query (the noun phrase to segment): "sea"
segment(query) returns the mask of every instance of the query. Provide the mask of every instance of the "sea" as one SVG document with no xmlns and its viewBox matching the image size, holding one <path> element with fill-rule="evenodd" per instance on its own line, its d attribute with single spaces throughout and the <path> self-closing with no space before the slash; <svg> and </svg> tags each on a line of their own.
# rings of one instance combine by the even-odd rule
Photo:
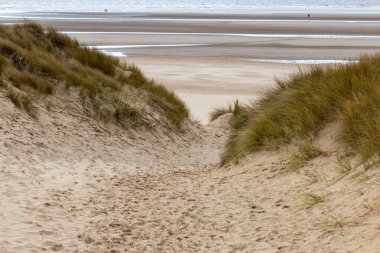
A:
<svg viewBox="0 0 380 253">
<path fill-rule="evenodd" d="M 110 12 L 136 12 L 163 13 L 167 12 L 176 13 L 236 13 L 240 14 L 253 13 L 329 13 L 345 13 L 350 14 L 354 13 L 363 14 L 380 14 L 380 0 L 276 0 L 0 0 L 0 13 L 39 12 L 102 12 L 106 10 Z"/>
</svg>

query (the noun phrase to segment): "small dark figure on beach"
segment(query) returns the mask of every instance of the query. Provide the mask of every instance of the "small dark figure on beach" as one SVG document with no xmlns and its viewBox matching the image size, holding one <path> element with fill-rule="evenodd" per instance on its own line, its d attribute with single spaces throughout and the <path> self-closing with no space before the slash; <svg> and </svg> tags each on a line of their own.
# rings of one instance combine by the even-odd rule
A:
<svg viewBox="0 0 380 253">
<path fill-rule="evenodd" d="M 310 14 L 307 15 L 309 20 L 310 17 Z"/>
<path fill-rule="evenodd" d="M 107 13 L 108 11 L 108 9 L 103 9 L 105 10 L 103 11 Z"/>
</svg>

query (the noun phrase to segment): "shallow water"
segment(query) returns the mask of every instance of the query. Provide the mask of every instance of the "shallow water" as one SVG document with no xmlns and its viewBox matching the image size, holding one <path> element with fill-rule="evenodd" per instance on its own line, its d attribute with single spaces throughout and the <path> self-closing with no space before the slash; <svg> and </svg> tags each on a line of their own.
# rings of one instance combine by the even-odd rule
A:
<svg viewBox="0 0 380 253">
<path fill-rule="evenodd" d="M 283 38 L 288 39 L 286 38 L 301 39 L 357 39 L 378 40 L 380 39 L 380 35 L 362 35 L 340 34 L 265 34 L 243 33 L 198 33 L 188 32 L 184 33 L 180 32 L 111 32 L 103 31 L 105 32 L 93 31 L 95 32 L 89 31 L 65 31 L 63 32 L 70 35 L 83 34 L 97 34 L 120 35 L 180 35 L 187 35 L 210 36 L 216 36 L 239 37 L 266 38 Z"/>
<path fill-rule="evenodd" d="M 104 50 L 115 49 L 119 49 L 138 48 L 147 48 L 166 47 L 187 47 L 198 46 L 202 46 L 211 45 L 209 44 L 137 44 L 135 45 L 109 45 L 89 46 L 90 48 Z"/>
<path fill-rule="evenodd" d="M 355 63 L 359 61 L 355 60 L 287 60 L 267 59 L 251 59 L 247 61 L 260 62 L 277 63 L 288 64 L 307 65 L 312 65 L 331 64 L 342 64 Z"/>
<path fill-rule="evenodd" d="M 0 12 L 83 12 L 102 12 L 106 9 L 111 12 L 193 12 L 216 13 L 319 13 L 379 13 L 380 9 L 380 0 L 366 0 L 362 1 L 352 0 L 163 0 L 159 1 L 155 0 L 131 0 L 127 1 L 123 0 L 64 0 L 66 1 L 58 0 L 0 0 Z"/>
</svg>

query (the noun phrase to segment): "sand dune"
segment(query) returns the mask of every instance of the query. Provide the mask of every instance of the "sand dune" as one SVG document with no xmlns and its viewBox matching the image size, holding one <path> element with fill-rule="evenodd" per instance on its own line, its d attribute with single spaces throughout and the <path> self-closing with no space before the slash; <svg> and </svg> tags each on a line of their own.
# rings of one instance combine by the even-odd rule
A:
<svg viewBox="0 0 380 253">
<path fill-rule="evenodd" d="M 337 125 L 331 125 L 322 132 L 318 140 L 326 155 L 309 162 L 301 171 L 294 173 L 286 171 L 292 147 L 273 152 L 264 151 L 256 153 L 240 164 L 225 168 L 183 172 L 175 171 L 163 174 L 147 172 L 137 174 L 121 173 L 117 176 L 102 180 L 97 187 L 99 199 L 88 201 L 92 209 L 101 206 L 93 215 L 91 224 L 82 236 L 89 244 L 90 251 L 101 252 L 111 251 L 118 252 L 376 252 L 380 242 L 377 237 L 380 223 L 377 206 L 380 193 L 376 184 L 377 167 L 363 173 L 359 168 L 344 176 L 338 172 L 339 164 L 336 158 L 338 151 L 342 149 L 337 138 Z M 305 196 L 312 193 L 323 195 L 322 203 L 309 203 Z M 226 117 L 214 123 L 211 127 L 225 125 Z"/>
<path fill-rule="evenodd" d="M 187 102 L 195 119 L 204 124 L 188 121 L 183 131 L 172 132 L 159 128 L 146 132 L 121 129 L 113 125 L 106 125 L 84 115 L 78 94 L 70 94 L 63 88 L 50 97 L 53 107 L 39 106 L 39 118 L 35 120 L 16 108 L 1 91 L 0 100 L 0 252 L 253 252 L 377 252 L 380 245 L 379 235 L 380 227 L 379 210 L 380 200 L 378 163 L 363 169 L 355 156 L 347 157 L 354 170 L 342 173 L 342 161 L 338 158 L 345 147 L 340 143 L 337 125 L 332 124 L 322 131 L 315 141 L 325 154 L 309 162 L 297 172 L 287 171 L 295 147 L 290 145 L 275 151 L 263 151 L 254 153 L 238 163 L 219 168 L 220 155 L 228 137 L 228 114 L 207 125 L 207 117 L 211 109 L 238 99 L 242 101 L 254 100 L 265 90 L 273 85 L 273 76 L 281 77 L 294 71 L 298 66 L 269 63 L 257 63 L 241 60 L 242 55 L 247 58 L 253 57 L 291 59 L 306 58 L 330 59 L 332 53 L 334 59 L 357 56 L 361 53 L 377 51 L 377 41 L 361 40 L 346 40 L 342 50 L 340 40 L 276 39 L 251 41 L 245 38 L 184 36 L 182 43 L 216 43 L 206 47 L 169 50 L 136 50 L 125 60 L 140 66 L 146 74 L 162 82 Z M 127 24 L 48 21 L 44 24 L 57 26 L 63 30 L 116 30 L 161 31 L 165 27 L 172 31 L 190 31 L 197 27 L 190 23 L 185 25 L 136 21 Z M 313 33 L 361 33 L 379 35 L 378 24 L 340 24 L 333 26 L 326 24 L 303 24 L 295 20 L 286 32 Z M 285 28 L 279 21 L 253 27 L 236 23 L 229 26 L 219 20 L 216 25 L 204 25 L 201 31 L 280 32 Z M 124 43 L 126 36 L 87 35 L 78 36 L 81 41 L 95 44 Z M 169 38 L 155 37 L 155 41 L 140 35 L 128 38 L 130 43 L 167 43 Z M 360 20 L 379 20 L 378 16 L 354 17 Z M 321 21 L 335 17 L 320 16 Z M 169 40 L 177 41 L 181 37 L 173 36 Z M 286 15 L 269 18 L 290 18 Z M 339 16 L 338 20 L 353 17 Z M 291 16 L 298 20 L 302 17 Z"/>
<path fill-rule="evenodd" d="M 163 173 L 172 170 L 188 170 L 194 168 L 201 168 L 217 165 L 222 141 L 218 137 L 208 136 L 209 132 L 197 124 L 190 124 L 185 133 L 180 135 L 157 129 L 156 133 L 140 133 L 132 131 L 126 131 L 114 126 L 103 126 L 96 121 L 84 115 L 79 97 L 74 94 L 68 95 L 65 91 L 61 91 L 50 101 L 53 105 L 50 111 L 40 107 L 39 120 L 35 120 L 15 107 L 10 100 L 0 93 L 0 178 L 1 182 L 0 187 L 0 252 L 35 252 L 61 250 L 65 252 L 81 252 L 88 247 L 78 237 L 91 222 L 92 214 L 101 206 L 97 191 L 100 180 L 116 177 L 120 173 L 144 171 L 156 171 Z M 89 208 L 88 203 L 91 199 L 100 205 L 95 209 Z"/>
<path fill-rule="evenodd" d="M 377 166 L 364 170 L 359 166 L 345 176 L 339 172 L 340 166 L 337 157 L 342 147 L 339 140 L 336 125 L 331 125 L 321 133 L 316 142 L 326 154 L 311 161 L 298 172 L 286 171 L 294 147 L 290 146 L 277 151 L 264 151 L 253 154 L 239 164 L 218 168 L 219 155 L 228 136 L 227 123 L 230 115 L 226 115 L 205 127 L 191 123 L 185 135 L 158 133 L 154 135 L 122 131 L 115 127 L 106 128 L 77 112 L 80 107 L 77 100 L 70 95 L 64 103 L 57 101 L 51 111 L 41 111 L 40 122 L 35 121 L 16 109 L 4 96 L 0 95 L 1 109 L 0 134 L 2 138 L 0 153 L 1 235 L 0 246 L 1 252 L 32 252 L 51 251 L 76 252 L 376 252 L 380 242 L 377 237 L 380 226 L 378 207 L 380 195 L 377 180 L 379 175 Z M 305 197 L 311 193 L 320 195 L 323 201 L 310 204 Z"/>
</svg>

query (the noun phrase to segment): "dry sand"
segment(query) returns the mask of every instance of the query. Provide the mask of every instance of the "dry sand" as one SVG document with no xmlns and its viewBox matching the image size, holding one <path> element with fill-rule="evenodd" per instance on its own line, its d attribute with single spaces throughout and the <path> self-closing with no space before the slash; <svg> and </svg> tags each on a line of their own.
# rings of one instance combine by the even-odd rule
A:
<svg viewBox="0 0 380 253">
<path fill-rule="evenodd" d="M 344 148 L 340 144 L 337 125 L 331 125 L 322 132 L 316 142 L 326 154 L 311 161 L 298 172 L 286 171 L 294 147 L 290 146 L 277 151 L 263 151 L 255 153 L 239 163 L 223 168 L 218 168 L 218 158 L 228 134 L 227 126 L 229 115 L 224 116 L 205 127 L 189 123 L 186 135 L 166 134 L 158 131 L 155 136 L 146 133 L 126 132 L 111 126 L 103 126 L 83 115 L 79 101 L 74 95 L 67 96 L 65 101 L 56 100 L 51 111 L 41 111 L 39 121 L 34 121 L 14 107 L 9 100 L 0 94 L 1 111 L 0 132 L 0 207 L 0 252 L 222 252 L 376 252 L 380 245 L 378 237 L 380 230 L 380 199 L 378 162 L 373 168 L 355 166 L 355 157 L 347 157 L 354 167 L 353 171 L 342 173 L 343 163 L 336 158 Z M 321 197 L 321 201 L 311 204 L 307 198 L 311 194 Z"/>
<path fill-rule="evenodd" d="M 336 159 L 345 148 L 340 145 L 338 125 L 329 125 L 320 135 L 316 142 L 327 154 L 311 161 L 296 173 L 285 170 L 295 147 L 289 146 L 277 151 L 261 151 L 230 167 L 218 168 L 219 157 L 228 135 L 228 114 L 206 126 L 189 122 L 184 134 L 168 133 L 161 129 L 155 133 L 124 131 L 112 126 L 105 126 L 85 116 L 78 97 L 60 91 L 56 94 L 64 99 L 51 98 L 53 106 L 49 112 L 41 108 L 39 120 L 34 120 L 19 110 L 0 92 L 0 252 L 201 252 L 377 252 L 380 246 L 380 208 L 379 167 L 376 162 L 372 168 L 354 167 L 353 171 L 342 173 L 344 161 Z M 191 107 L 194 117 L 206 123 L 207 112 L 211 107 L 226 103 L 236 98 L 245 101 L 255 98 L 264 89 L 273 85 L 272 76 L 281 76 L 294 70 L 294 65 L 252 63 L 240 60 L 242 55 L 285 56 L 291 59 L 313 55 L 327 60 L 330 54 L 356 56 L 360 53 L 378 50 L 375 42 L 363 41 L 306 40 L 244 41 L 221 37 L 221 44 L 210 48 L 190 49 L 141 50 L 126 60 L 136 63 L 148 74 L 177 92 Z M 288 32 L 341 32 L 379 34 L 378 26 L 372 24 L 364 31 L 364 24 L 337 26 L 295 23 L 287 26 Z M 80 30 L 108 30 L 115 27 L 114 23 L 57 22 L 48 22 L 66 30 L 74 28 Z M 120 24 L 117 29 L 158 30 L 166 27 L 176 31 L 196 29 L 195 24 L 181 25 L 154 24 L 144 21 L 141 26 Z M 106 44 L 110 41 L 123 42 L 125 37 L 99 35 L 95 37 L 87 35 L 79 37 L 83 41 Z M 278 23 L 268 25 L 240 26 L 239 31 L 284 31 L 284 26 Z M 228 22 L 211 26 L 200 26 L 206 30 L 215 29 L 235 31 L 237 25 L 229 26 Z M 152 43 L 152 37 L 140 37 L 129 37 L 131 43 Z M 307 196 L 322 197 L 312 206 L 308 206 Z M 355 157 L 348 157 L 345 161 L 349 160 L 354 166 L 357 162 Z M 200 37 L 185 37 L 190 41 L 197 41 Z M 166 44 L 168 38 L 155 38 Z M 216 38 L 204 38 L 218 43 Z M 337 49 L 342 44 L 347 47 L 342 50 Z M 175 42 L 181 37 L 169 38 Z M 366 17 L 378 20 L 377 16 Z M 259 45 L 247 51 L 253 45 Z"/>
<path fill-rule="evenodd" d="M 191 170 L 195 171 L 217 165 L 223 142 L 222 133 L 209 131 L 197 124 L 189 124 L 184 134 L 177 134 L 158 129 L 152 133 L 123 130 L 111 125 L 105 126 L 84 115 L 78 94 L 68 94 L 64 89 L 56 94 L 59 98 L 53 97 L 49 99 L 52 106 L 48 112 L 43 108 L 39 108 L 39 119 L 35 120 L 15 107 L 10 100 L 0 93 L 0 208 L 0 252 L 36 252 L 60 250 L 67 252 L 84 252 L 89 247 L 79 237 L 92 223 L 92 218 L 105 207 L 100 201 L 97 191 L 102 180 L 117 177 L 120 173 L 157 172 L 163 174 L 173 170 L 178 172 Z M 89 202 L 100 203 L 95 209 L 89 206 Z M 115 182 L 108 181 L 110 188 Z"/>
<path fill-rule="evenodd" d="M 318 140 L 326 154 L 310 162 L 298 172 L 287 172 L 292 147 L 272 152 L 264 151 L 253 154 L 240 164 L 224 168 L 192 172 L 172 172 L 164 175 L 146 172 L 138 175 L 123 172 L 117 177 L 106 179 L 99 184 L 97 203 L 88 206 L 103 206 L 94 217 L 92 224 L 83 237 L 90 242 L 90 249 L 96 252 L 112 251 L 117 252 L 318 252 L 377 252 L 380 245 L 379 234 L 380 230 L 379 205 L 380 194 L 378 181 L 379 171 L 378 165 L 366 171 L 359 167 L 346 174 L 339 172 L 342 168 L 336 157 L 342 149 L 337 138 L 337 126 L 331 125 L 322 132 Z M 310 200 L 310 196 L 321 197 L 321 202 Z M 224 124 L 226 118 L 215 124 Z M 109 180 L 114 183 L 109 187 Z"/>
<path fill-rule="evenodd" d="M 207 124 L 209 120 L 209 115 L 212 110 L 219 107 L 225 107 L 237 100 L 241 103 L 250 103 L 255 101 L 266 90 L 275 86 L 274 78 L 283 78 L 297 70 L 297 66 L 292 64 L 258 63 L 241 61 L 189 58 L 149 57 L 128 57 L 124 59 L 127 63 L 134 64 L 141 68 L 146 75 L 152 77 L 157 81 L 162 83 L 171 90 L 173 90 L 188 105 L 195 120 L 200 120 L 203 124 Z"/>
</svg>

